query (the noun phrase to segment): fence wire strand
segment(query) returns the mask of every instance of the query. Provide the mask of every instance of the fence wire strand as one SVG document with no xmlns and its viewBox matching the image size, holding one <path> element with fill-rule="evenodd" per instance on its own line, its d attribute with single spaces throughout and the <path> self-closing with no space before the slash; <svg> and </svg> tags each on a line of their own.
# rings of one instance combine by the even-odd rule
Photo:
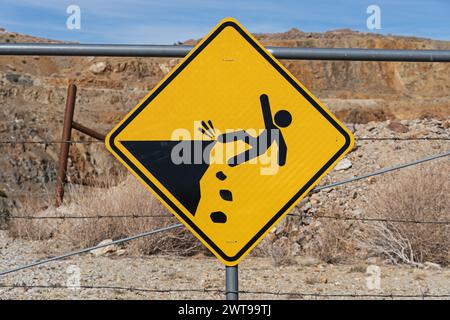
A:
<svg viewBox="0 0 450 320">
<path fill-rule="evenodd" d="M 339 220 L 350 221 L 373 222 L 382 222 L 397 223 L 420 224 L 427 224 L 446 225 L 450 225 L 450 221 L 428 220 L 416 220 L 398 219 L 376 218 L 369 218 L 347 217 L 335 216 L 325 215 L 317 215 L 310 218 L 317 219 L 328 219 Z M 303 216 L 296 214 L 287 214 L 290 216 L 299 217 L 301 218 Z"/>
<path fill-rule="evenodd" d="M 22 215 L 9 215 L 5 213 L 0 214 L 0 218 L 9 219 L 46 220 L 59 219 L 63 220 L 78 219 L 112 219 L 143 218 L 169 218 L 174 217 L 169 215 L 157 215 L 135 214 L 100 215 L 88 215 L 84 216 L 76 215 L 69 216 L 65 215 L 55 216 L 44 216 Z M 322 190 L 338 186 L 363 179 L 374 176 L 383 174 L 408 167 L 420 164 L 429 161 L 445 157 L 450 155 L 450 151 L 435 155 L 411 162 L 399 165 L 378 170 L 374 172 L 354 177 L 347 179 L 322 186 L 316 187 L 310 193 L 318 192 Z M 352 217 L 343 217 L 324 215 L 319 215 L 312 218 L 325 219 L 330 219 L 356 221 L 369 222 L 384 222 L 403 223 L 426 224 L 434 224 L 449 225 L 450 221 L 426 221 L 418 220 L 396 219 L 374 218 Z M 287 214 L 290 216 L 302 217 L 301 215 L 295 214 Z M 23 196 L 27 196 L 25 193 Z"/>
<path fill-rule="evenodd" d="M 10 216 L 6 214 L 0 214 L 0 218 L 9 219 L 39 220 L 55 220 L 88 219 L 98 219 L 96 220 L 105 219 L 135 219 L 140 218 L 144 219 L 159 218 L 176 218 L 172 215 L 144 215 L 140 214 L 128 215 L 101 215 L 79 216 L 34 216 L 30 215 L 16 216 Z M 430 220 L 416 220 L 398 219 L 376 218 L 351 217 L 323 215 L 314 215 L 310 218 L 317 219 L 329 219 L 350 221 L 373 222 L 407 223 L 414 224 L 427 224 L 450 225 L 450 221 L 442 221 L 438 220 L 434 221 Z M 287 216 L 303 218 L 305 217 L 299 214 L 289 213 Z"/>
<path fill-rule="evenodd" d="M 378 170 L 371 173 L 361 175 L 323 186 L 317 187 L 311 191 L 316 192 L 326 189 L 331 188 L 342 185 L 347 183 L 356 181 L 383 174 L 387 173 L 408 167 L 413 166 L 420 164 L 437 159 L 446 157 L 450 155 L 450 151 L 448 151 L 443 153 L 437 154 L 407 163 L 394 166 Z"/>
<path fill-rule="evenodd" d="M 336 298 L 341 297 L 398 298 L 449 298 L 450 294 L 392 294 L 336 293 L 296 292 L 270 291 L 261 291 L 239 290 L 240 294 L 274 295 L 279 296 L 320 297 Z M 47 263 L 86 253 L 93 250 L 111 245 L 124 243 L 129 241 L 182 227 L 182 223 L 169 226 L 149 231 L 121 239 L 116 240 L 106 244 L 94 246 L 37 261 L 0 272 L 0 276 L 2 276 Z M 325 189 L 334 187 L 401 169 L 448 156 L 450 152 L 446 152 L 408 163 L 379 170 L 326 185 L 314 188 L 311 192 L 318 192 Z M 181 289 L 157 289 L 101 285 L 81 285 L 79 289 L 120 290 L 134 292 L 161 293 L 184 292 L 212 293 L 225 294 L 224 290 L 209 288 L 199 289 L 193 288 Z M 167 215 L 139 215 L 135 214 L 125 215 L 59 216 L 7 216 L 0 213 L 0 218 L 17 219 L 92 219 L 115 218 L 132 218 L 171 217 Z M 67 141 L 47 140 L 0 140 L 0 145 L 14 146 L 28 144 L 42 144 L 46 147 L 50 145 L 67 143 L 74 144 L 81 144 L 104 143 L 103 141 L 93 140 L 71 140 Z M 374 221 L 408 223 L 418 223 L 449 224 L 449 221 L 425 221 L 373 218 L 357 218 L 319 215 L 312 218 L 335 219 L 363 221 Z M 449 137 L 365 137 L 356 137 L 356 141 L 450 141 Z M 0 284 L 0 288 L 9 289 L 23 288 L 28 289 L 34 288 L 47 289 L 73 289 L 73 287 L 68 287 L 61 284 L 38 285 L 16 284 Z M 39 197 L 53 195 L 49 193 L 34 194 L 24 193 L 16 193 L 12 196 L 35 196 Z M 288 215 L 301 217 L 301 215 L 290 214 Z"/>
<path fill-rule="evenodd" d="M 140 238 L 149 236 L 154 234 L 163 232 L 175 229 L 184 226 L 181 224 L 177 224 L 169 226 L 149 231 L 132 236 L 124 238 L 103 244 L 98 245 L 82 249 L 67 253 L 61 255 L 40 260 L 24 265 L 0 272 L 0 276 L 26 269 L 47 263 L 54 261 L 59 260 L 89 252 L 96 249 L 127 242 Z"/>
<path fill-rule="evenodd" d="M 74 287 L 64 285 L 57 283 L 59 284 L 39 285 L 17 284 L 0 284 L 0 288 L 9 289 L 48 289 L 53 290 L 64 289 L 109 290 L 116 290 L 133 292 L 152 293 L 198 293 L 225 294 L 226 290 L 215 288 L 179 288 L 175 289 L 171 288 L 166 289 L 148 288 L 105 285 L 82 285 Z M 391 293 L 387 294 L 379 293 L 381 294 L 352 293 L 344 292 L 330 293 L 308 292 L 302 292 L 294 291 L 290 292 L 282 291 L 265 291 L 239 290 L 239 294 L 258 295 L 287 296 L 327 298 L 349 297 L 358 298 L 366 297 L 367 298 L 431 298 L 446 298 L 450 297 L 450 294 L 403 294 Z"/>
<path fill-rule="evenodd" d="M 445 157 L 450 156 L 450 151 L 448 151 L 443 153 L 437 154 L 414 161 L 382 169 L 366 174 L 350 178 L 337 182 L 321 186 L 316 187 L 311 190 L 311 193 L 317 192 L 326 189 L 331 188 L 352 182 L 383 174 L 394 171 L 426 162 Z M 54 196 L 54 193 L 36 193 L 18 192 L 14 192 L 14 193 L 5 197 L 5 198 L 28 197 L 34 197 L 38 198 L 48 196 Z M 71 195 L 67 194 L 69 196 Z"/>
<path fill-rule="evenodd" d="M 94 246 L 89 248 L 82 249 L 62 255 L 41 260 L 25 265 L 8 270 L 0 272 L 0 276 L 26 269 L 39 265 L 77 255 L 88 252 L 92 250 L 113 244 L 117 244 L 127 242 L 135 239 L 145 237 L 157 233 L 171 230 L 183 226 L 182 224 L 175 224 L 167 227 L 146 232 L 141 234 L 117 240 L 107 244 Z M 313 189 L 317 191 L 341 185 L 366 178 L 372 176 L 378 175 L 397 170 L 407 167 L 420 164 L 429 161 L 440 158 L 445 157 L 450 155 L 450 151 L 444 153 L 438 154 L 408 163 L 395 166 L 383 169 L 367 174 L 355 177 L 338 182 L 333 183 Z M 383 221 L 387 219 L 379 219 Z M 414 222 L 412 220 L 407 222 Z"/>
<path fill-rule="evenodd" d="M 67 143 L 74 144 L 85 144 L 100 143 L 104 143 L 104 141 L 96 140 L 34 140 L 0 140 L 0 145 L 11 145 L 34 144 L 42 144 L 47 145 Z M 397 137 L 368 137 L 364 136 L 362 137 L 355 137 L 355 141 L 450 141 L 450 137 Z"/>
</svg>

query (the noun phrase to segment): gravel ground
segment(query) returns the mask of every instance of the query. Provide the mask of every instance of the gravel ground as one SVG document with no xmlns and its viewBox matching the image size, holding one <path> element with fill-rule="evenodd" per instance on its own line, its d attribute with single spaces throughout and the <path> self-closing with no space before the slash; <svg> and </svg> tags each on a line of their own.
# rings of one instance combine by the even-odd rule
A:
<svg viewBox="0 0 450 320">
<path fill-rule="evenodd" d="M 223 298 L 224 280 L 224 267 L 214 258 L 201 255 L 190 257 L 158 256 L 142 257 L 96 257 L 88 254 L 5 275 L 0 278 L 0 299 L 219 299 Z M 423 299 L 422 295 L 450 295 L 450 268 L 432 267 L 428 269 L 419 269 L 406 266 L 385 265 L 380 261 L 370 261 L 349 265 L 340 265 L 324 264 L 312 258 L 304 257 L 297 257 L 293 265 L 275 267 L 269 258 L 248 257 L 239 265 L 240 279 L 240 290 L 258 292 L 241 294 L 241 299 L 317 299 L 334 298 L 320 295 L 350 295 L 342 297 L 337 296 L 336 299 L 355 298 L 351 295 L 419 295 L 418 299 Z M 0 237 L 1 258 L 0 266 L 2 270 L 43 257 L 42 253 L 36 254 L 41 246 L 39 242 L 11 240 L 3 230 Z M 380 288 L 369 289 L 367 268 L 369 263 L 380 266 Z M 78 274 L 81 288 L 74 288 Z M 390 297 L 360 297 L 365 298 L 392 299 Z M 107 286 L 112 288 L 92 289 L 91 287 Z M 12 285 L 20 286 L 17 288 L 4 287 Z"/>
</svg>

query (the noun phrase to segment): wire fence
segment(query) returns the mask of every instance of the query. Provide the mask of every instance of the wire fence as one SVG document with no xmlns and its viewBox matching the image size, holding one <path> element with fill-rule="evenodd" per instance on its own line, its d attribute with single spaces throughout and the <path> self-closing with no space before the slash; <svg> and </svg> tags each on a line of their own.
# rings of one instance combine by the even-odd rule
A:
<svg viewBox="0 0 450 320">
<path fill-rule="evenodd" d="M 140 214 L 122 215 L 97 215 L 75 216 L 42 216 L 24 215 L 18 216 L 3 214 L 0 218 L 11 219 L 38 220 L 55 220 L 88 219 L 94 219 L 98 220 L 103 219 L 136 219 L 140 218 L 144 219 L 153 218 L 165 218 L 170 219 L 175 217 L 171 215 L 150 215 L 152 214 L 144 215 Z M 442 221 L 438 220 L 434 221 L 428 220 L 418 220 L 398 219 L 376 218 L 364 218 L 339 216 L 321 215 L 313 215 L 312 218 L 317 219 L 328 219 L 349 221 L 372 222 L 406 223 L 413 224 L 427 224 L 450 225 L 450 221 Z M 298 214 L 287 214 L 287 216 L 302 218 L 306 218 L 302 215 Z"/>
<path fill-rule="evenodd" d="M 9 219 L 40 220 L 50 220 L 93 219 L 126 219 L 149 218 L 173 218 L 173 216 L 167 214 L 159 215 L 132 213 L 127 214 L 93 215 L 43 215 L 37 216 L 30 214 L 14 215 L 10 215 L 6 213 L 0 213 L 0 218 Z M 347 179 L 322 186 L 316 187 L 311 191 L 312 193 L 360 180 L 398 170 L 408 167 L 418 165 L 430 161 L 445 157 L 450 156 L 450 151 L 443 153 L 434 155 L 407 163 L 385 168 L 369 173 Z M 419 220 L 397 219 L 391 219 L 371 217 L 349 217 L 341 216 L 317 215 L 311 217 L 319 219 L 329 219 L 366 222 L 381 222 L 402 223 L 425 224 L 450 225 L 450 221 L 429 221 Z M 23 194 L 16 193 L 15 196 L 32 196 L 39 197 L 53 195 L 49 193 L 41 193 L 37 194 L 21 193 Z M 303 216 L 298 214 L 288 214 L 288 216 L 303 218 Z"/>
<path fill-rule="evenodd" d="M 115 245 L 120 244 L 148 236 L 159 233 L 171 230 L 182 226 L 182 223 L 173 225 L 145 232 L 132 236 L 116 240 L 106 243 L 86 248 L 81 249 L 71 252 L 66 253 L 61 255 L 40 260 L 8 270 L 2 271 L 0 272 L 0 276 L 30 268 L 40 265 L 78 255 L 89 252 L 96 249 L 107 247 L 111 245 Z"/>
<path fill-rule="evenodd" d="M 37 261 L 8 270 L 0 272 L 0 276 L 37 266 L 53 261 L 60 260 L 77 255 L 89 252 L 93 250 L 115 244 L 119 244 L 158 233 L 175 229 L 184 226 L 181 224 L 176 224 L 170 226 L 145 232 L 137 235 L 116 240 L 112 242 L 78 250 L 53 257 Z M 342 185 L 369 177 L 383 174 L 404 168 L 421 164 L 426 162 L 445 157 L 450 156 L 450 151 L 443 153 L 434 155 L 411 162 L 378 170 L 374 172 L 347 179 L 312 189 L 317 192 L 329 188 Z M 405 223 L 421 223 L 444 224 L 449 224 L 449 221 L 427 221 L 409 220 L 370 218 L 358 218 L 330 216 L 323 215 L 317 217 L 332 219 L 356 220 L 365 221 L 379 221 Z M 132 217 L 137 215 L 121 215 L 124 217 Z M 86 217 L 79 216 L 78 218 L 82 219 Z M 149 215 L 149 217 L 157 217 L 153 215 Z M 98 218 L 98 216 L 91 216 L 93 217 Z M 165 214 L 164 217 L 168 217 Z"/>
<path fill-rule="evenodd" d="M 322 219 L 328 219 L 339 220 L 350 221 L 373 222 L 383 222 L 396 223 L 419 224 L 427 224 L 446 225 L 450 225 L 450 221 L 443 221 L 435 220 L 437 221 L 429 220 L 418 220 L 398 219 L 376 218 L 368 218 L 348 217 L 338 216 L 320 215 L 316 215 L 318 216 L 313 216 L 313 218 Z M 298 216 L 300 215 L 290 214 L 292 216 Z"/>
<path fill-rule="evenodd" d="M 273 47 L 269 48 L 278 58 L 311 59 L 336 59 L 353 60 L 358 59 L 384 61 L 390 60 L 415 61 L 449 61 L 450 52 L 438 51 L 430 51 L 404 50 L 400 51 L 386 50 L 344 49 L 329 49 L 279 48 Z M 262 291 L 240 290 L 239 294 L 324 298 L 385 298 L 389 299 L 402 298 L 450 298 L 450 292 L 437 294 L 423 293 L 419 294 L 383 293 L 370 294 L 359 292 L 312 292 Z M 129 47 L 112 46 L 108 47 L 93 45 L 77 45 L 79 49 L 88 55 L 125 55 L 129 56 L 131 51 L 133 55 L 141 56 L 145 55 L 154 56 L 183 56 L 192 48 L 184 46 L 139 46 Z M 13 273 L 55 261 L 89 252 L 93 250 L 115 244 L 119 244 L 182 227 L 182 223 L 149 231 L 103 244 L 36 261 L 7 270 L 0 271 L 0 276 Z M 14 48 L 8 45 L 2 49 L 4 54 L 25 54 L 44 54 L 73 55 L 73 45 L 23 44 L 14 44 Z M 102 290 L 117 290 L 133 292 L 152 293 L 196 292 L 203 293 L 224 294 L 226 291 L 215 288 L 170 288 L 166 289 L 130 287 L 107 285 L 81 285 L 79 289 Z M 449 156 L 450 152 L 435 155 L 415 161 L 379 170 L 315 188 L 311 192 L 318 192 L 328 188 L 332 188 L 374 176 L 380 175 L 433 160 Z M 153 217 L 166 218 L 170 215 L 152 215 L 132 214 L 76 216 L 34 216 L 30 215 L 10 216 L 0 214 L 0 218 L 17 219 L 89 219 L 134 218 L 148 218 Z M 34 140 L 12 138 L 8 140 L 0 140 L 0 145 L 12 147 L 28 144 L 41 144 L 45 146 L 68 143 L 73 144 L 82 144 L 105 143 L 97 140 L 52 140 L 48 139 Z M 377 217 L 353 217 L 322 215 L 318 215 L 311 218 L 347 220 L 369 222 L 384 222 L 430 224 L 449 225 L 450 221 L 431 221 L 376 218 Z M 356 137 L 356 141 L 450 141 L 450 137 L 444 136 L 407 137 L 365 136 Z M 31 289 L 36 288 L 53 290 L 74 288 L 56 284 L 41 285 L 20 283 L 8 284 L 0 283 L 0 289 Z M 28 197 L 38 197 L 53 196 L 53 193 L 42 193 L 14 192 L 13 196 L 8 194 L 5 198 Z M 302 218 L 301 214 L 288 214 L 292 216 Z"/>
<path fill-rule="evenodd" d="M 0 140 L 0 145 L 11 145 L 34 144 L 40 144 L 47 145 L 67 143 L 74 144 L 88 144 L 99 143 L 103 145 L 104 141 L 96 140 Z M 368 137 L 365 136 L 361 137 L 355 137 L 355 141 L 450 141 L 450 137 Z"/>
<path fill-rule="evenodd" d="M 450 294 L 397 294 L 393 293 L 385 294 L 350 293 L 286 292 L 278 291 L 258 291 L 240 290 L 239 294 L 257 295 L 284 296 L 302 298 L 308 297 L 317 299 L 322 298 L 328 299 L 337 298 L 357 298 L 404 299 L 450 298 Z M 36 261 L 7 270 L 0 271 L 1 276 L 38 266 L 54 261 L 61 260 L 114 244 L 120 244 L 140 238 L 180 228 L 183 224 L 176 224 L 120 239 L 104 244 L 78 250 Z M 174 217 L 167 214 L 159 215 L 126 213 L 110 215 L 45 215 L 37 216 L 29 214 L 11 215 L 0 213 L 0 218 L 7 219 L 21 219 L 34 220 L 57 219 L 63 220 L 82 219 L 114 219 L 161 218 L 168 219 Z M 449 151 L 414 161 L 378 170 L 314 188 L 311 193 L 343 185 L 375 176 L 384 174 L 449 156 Z M 225 290 L 215 289 L 172 289 L 142 288 L 102 285 L 81 285 L 79 289 L 102 290 L 115 290 L 146 293 L 183 293 L 225 294 Z M 450 221 L 439 220 L 433 221 L 406 219 L 392 219 L 372 217 L 353 217 L 318 214 L 309 217 L 316 219 L 328 219 L 367 222 L 377 222 L 444 225 L 450 225 Z M 356 140 L 365 141 L 448 141 L 450 138 L 442 137 L 403 138 L 395 137 L 361 137 Z M 12 145 L 29 143 L 46 145 L 61 143 L 103 143 L 102 141 L 92 140 L 73 140 L 67 141 L 45 140 L 39 141 L 12 140 L 8 141 L 0 141 L 0 144 Z M 26 289 L 66 289 L 67 287 L 57 284 L 42 285 L 16 284 L 0 284 L 0 288 L 7 289 L 15 289 L 19 288 Z M 15 192 L 11 197 L 40 197 L 53 196 L 52 192 L 41 193 Z M 305 218 L 300 214 L 291 213 L 287 216 Z"/>
<path fill-rule="evenodd" d="M 316 187 L 311 190 L 311 193 L 317 192 L 352 182 L 387 173 L 409 167 L 421 164 L 430 161 L 445 157 L 450 156 L 450 151 L 445 152 L 437 154 L 414 161 L 381 169 L 376 171 L 349 178 L 344 180 L 321 186 Z M 5 197 L 10 198 L 24 197 L 33 198 L 39 198 L 51 196 L 55 194 L 46 192 L 38 193 L 24 192 L 14 191 L 13 194 L 8 195 Z M 96 214 L 95 218 L 99 217 Z M 68 196 L 71 194 L 67 194 Z"/>
<path fill-rule="evenodd" d="M 225 290 L 217 288 L 169 288 L 165 289 L 159 288 L 154 288 L 130 287 L 111 285 L 89 285 L 69 286 L 58 283 L 53 284 L 43 285 L 19 284 L 0 284 L 0 288 L 7 289 L 38 289 L 61 290 L 75 290 L 79 289 L 86 290 L 104 290 L 125 291 L 137 293 L 189 293 L 212 294 L 226 294 Z M 262 295 L 277 296 L 300 297 L 329 298 L 374 298 L 397 299 L 401 298 L 406 299 L 418 298 L 422 299 L 431 298 L 450 298 L 450 293 L 446 294 L 431 294 L 427 293 L 415 294 L 387 293 L 370 293 L 348 292 L 325 293 L 317 292 L 282 291 L 271 291 L 239 290 L 239 294 L 248 295 Z"/>
<path fill-rule="evenodd" d="M 437 299 L 441 298 L 446 299 L 450 298 L 450 294 L 402 294 L 390 293 L 388 294 L 347 293 L 297 292 L 269 291 L 258 291 L 240 290 L 239 293 L 245 295 L 254 295 L 285 296 L 295 298 L 306 298 L 306 297 L 319 299 L 348 298 L 407 299 Z M 54 261 L 61 260 L 78 255 L 89 252 L 93 250 L 111 245 L 123 243 L 147 236 L 172 230 L 182 227 L 182 224 L 175 224 L 162 228 L 148 231 L 143 233 L 95 246 L 36 261 L 7 270 L 1 271 L 0 276 L 2 276 L 48 263 Z M 312 192 L 318 192 L 325 189 L 331 188 L 367 178 L 373 176 L 379 175 L 424 163 L 429 161 L 446 157 L 450 155 L 450 151 L 443 153 L 434 155 L 411 162 L 385 168 L 372 172 L 314 188 Z M 84 285 L 79 287 L 80 289 L 101 290 L 115 290 L 146 293 L 176 293 L 176 292 L 212 294 L 225 294 L 225 290 L 215 289 L 197 289 L 193 288 L 183 289 L 179 289 L 137 288 L 133 287 Z M 29 215 L 13 216 L 8 217 L 11 219 L 93 219 L 116 218 L 169 218 L 169 215 L 121 214 L 119 215 L 66 216 L 33 216 Z M 311 218 L 346 220 L 353 221 L 372 222 L 408 223 L 423 224 L 450 225 L 450 221 L 432 221 L 378 218 L 368 217 L 353 217 L 322 215 L 318 215 Z M 0 288 L 7 289 L 15 289 L 19 288 L 28 289 L 36 288 L 43 289 L 63 289 L 67 288 L 59 284 L 41 285 L 15 284 L 0 284 Z M 302 218 L 301 214 L 288 214 L 291 216 Z"/>
</svg>

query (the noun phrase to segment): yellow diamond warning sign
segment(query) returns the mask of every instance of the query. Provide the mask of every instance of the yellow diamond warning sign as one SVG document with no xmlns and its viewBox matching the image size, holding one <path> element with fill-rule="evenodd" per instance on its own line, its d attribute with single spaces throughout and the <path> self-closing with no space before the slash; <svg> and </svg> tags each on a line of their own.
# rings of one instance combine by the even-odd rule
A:
<svg viewBox="0 0 450 320">
<path fill-rule="evenodd" d="M 236 265 L 304 195 L 352 148 L 353 136 L 328 110 L 235 20 L 226 18 L 215 28 L 107 135 L 106 147 L 150 190 L 226 265 Z"/>
</svg>

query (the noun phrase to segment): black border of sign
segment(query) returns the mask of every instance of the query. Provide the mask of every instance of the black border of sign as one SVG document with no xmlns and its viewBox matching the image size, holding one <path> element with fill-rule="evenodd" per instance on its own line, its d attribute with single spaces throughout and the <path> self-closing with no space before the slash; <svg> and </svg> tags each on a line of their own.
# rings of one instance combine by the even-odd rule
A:
<svg viewBox="0 0 450 320">
<path fill-rule="evenodd" d="M 347 132 L 326 112 L 318 105 L 316 101 L 303 90 L 264 50 L 235 23 L 231 21 L 226 21 L 221 25 L 191 54 L 162 84 L 132 113 L 119 127 L 116 131 L 111 134 L 109 142 L 111 147 L 147 184 L 193 229 L 225 260 L 231 262 L 238 260 L 273 224 L 276 220 L 282 216 L 292 204 L 296 202 L 301 195 L 341 156 L 350 145 L 351 139 Z M 345 144 L 294 196 L 291 200 L 282 207 L 275 215 L 236 255 L 231 257 L 227 255 L 192 222 L 173 202 L 120 151 L 114 143 L 115 137 L 145 108 L 182 70 L 212 41 L 225 27 L 232 27 L 242 35 L 273 67 L 327 119 L 345 138 Z"/>
</svg>

